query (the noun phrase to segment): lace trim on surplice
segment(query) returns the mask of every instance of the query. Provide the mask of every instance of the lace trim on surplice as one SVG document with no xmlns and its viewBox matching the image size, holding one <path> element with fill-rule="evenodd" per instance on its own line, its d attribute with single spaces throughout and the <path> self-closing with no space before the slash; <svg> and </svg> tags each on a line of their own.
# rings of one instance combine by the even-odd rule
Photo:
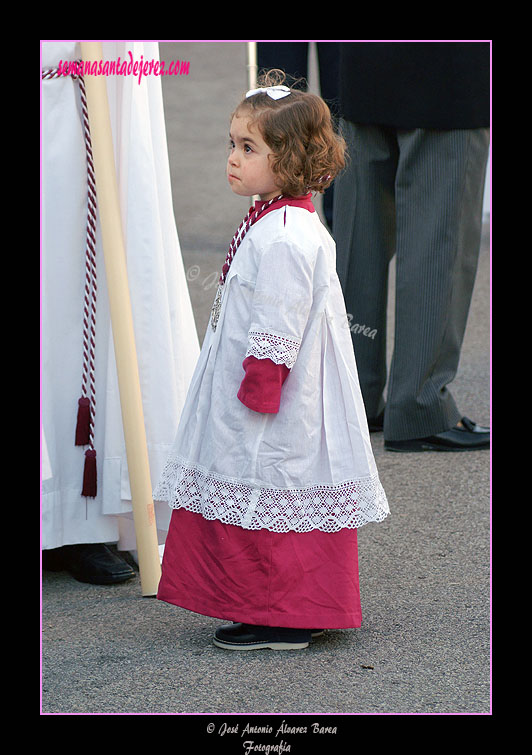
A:
<svg viewBox="0 0 532 755">
<path fill-rule="evenodd" d="M 390 513 L 385 493 L 377 475 L 333 485 L 317 485 L 303 488 L 283 489 L 253 486 L 246 482 L 213 473 L 197 465 L 189 464 L 179 457 L 175 457 L 168 462 L 154 495 L 155 500 L 167 501 L 171 508 L 184 508 L 192 512 L 199 513 L 208 520 L 215 520 L 252 530 L 266 529 L 278 533 L 293 531 L 302 533 L 317 529 L 326 532 L 335 532 L 345 528 L 354 529 L 370 522 L 383 521 Z"/>
<path fill-rule="evenodd" d="M 294 366 L 299 350 L 301 343 L 301 339 L 290 338 L 266 331 L 250 331 L 248 335 L 248 346 L 245 357 L 253 356 L 259 359 L 269 358 L 276 364 L 285 364 L 290 370 Z"/>
</svg>

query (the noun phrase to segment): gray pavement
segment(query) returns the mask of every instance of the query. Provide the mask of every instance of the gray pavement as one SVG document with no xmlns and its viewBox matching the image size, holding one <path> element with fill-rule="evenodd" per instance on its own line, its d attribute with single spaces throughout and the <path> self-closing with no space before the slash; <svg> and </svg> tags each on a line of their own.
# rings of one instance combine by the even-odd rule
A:
<svg viewBox="0 0 532 755">
<path fill-rule="evenodd" d="M 241 734 L 222 737 L 220 727 L 235 713 L 241 732 L 251 714 L 300 715 L 309 723 L 337 713 L 342 717 L 339 729 L 350 724 L 349 714 L 490 714 L 490 451 L 456 454 L 395 454 L 384 451 L 382 434 L 374 434 L 372 442 L 381 478 L 390 502 L 391 516 L 382 524 L 365 526 L 358 532 L 363 622 L 361 629 L 330 631 L 304 651 L 288 653 L 263 652 L 233 653 L 214 648 L 211 635 L 220 622 L 141 596 L 139 579 L 111 587 L 81 584 L 63 572 L 42 574 L 42 713 L 204 714 L 191 720 L 201 733 L 214 720 L 215 731 L 208 740 L 219 750 L 232 741 L 233 752 L 242 752 Z M 213 278 L 220 270 L 228 243 L 249 203 L 233 196 L 224 180 L 229 114 L 246 86 L 245 43 L 161 43 L 162 60 L 190 60 L 190 75 L 162 80 L 176 220 L 200 341 L 203 337 L 214 295 Z M 458 374 L 451 388 L 463 413 L 478 422 L 489 425 L 490 277 L 489 230 L 486 224 L 477 278 Z M 393 283 L 389 306 L 389 326 L 393 322 Z M 292 752 L 305 752 L 295 739 Z M 326 735 L 318 741 L 335 745 Z"/>
</svg>

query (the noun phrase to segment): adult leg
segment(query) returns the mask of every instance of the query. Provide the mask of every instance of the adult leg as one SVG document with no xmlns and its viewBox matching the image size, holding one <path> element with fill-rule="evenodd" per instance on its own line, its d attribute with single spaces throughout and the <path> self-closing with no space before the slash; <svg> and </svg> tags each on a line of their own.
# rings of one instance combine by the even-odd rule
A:
<svg viewBox="0 0 532 755">
<path fill-rule="evenodd" d="M 398 132 L 399 154 L 395 195 L 397 223 L 395 342 L 389 381 L 384 430 L 385 441 L 414 439 L 435 435 L 455 426 L 462 416 L 447 386 L 456 374 L 476 272 L 480 244 L 483 191 L 490 133 L 486 129 L 444 131 L 416 129 Z"/>
<path fill-rule="evenodd" d="M 335 180 L 334 233 L 337 249 L 337 270 L 344 294 L 351 330 L 360 383 L 367 414 L 370 419 L 379 416 L 384 406 L 383 392 L 386 382 L 386 319 L 389 263 L 395 249 L 395 220 L 394 185 L 398 153 L 395 134 L 392 129 L 360 125 L 342 121 L 341 129 L 348 146 L 349 156 L 346 170 Z M 371 336 L 365 335 L 363 325 L 370 329 Z"/>
</svg>

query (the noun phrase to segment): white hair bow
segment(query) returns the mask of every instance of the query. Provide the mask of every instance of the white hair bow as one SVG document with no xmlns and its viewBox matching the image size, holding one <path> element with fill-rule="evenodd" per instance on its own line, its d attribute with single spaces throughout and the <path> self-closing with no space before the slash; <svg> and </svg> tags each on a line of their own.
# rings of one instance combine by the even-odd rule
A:
<svg viewBox="0 0 532 755">
<path fill-rule="evenodd" d="M 287 87 L 283 85 L 270 86 L 272 87 L 260 88 L 249 90 L 246 94 L 246 98 L 254 95 L 260 93 L 267 93 L 269 97 L 275 100 L 285 97 L 291 93 L 291 90 Z"/>
</svg>

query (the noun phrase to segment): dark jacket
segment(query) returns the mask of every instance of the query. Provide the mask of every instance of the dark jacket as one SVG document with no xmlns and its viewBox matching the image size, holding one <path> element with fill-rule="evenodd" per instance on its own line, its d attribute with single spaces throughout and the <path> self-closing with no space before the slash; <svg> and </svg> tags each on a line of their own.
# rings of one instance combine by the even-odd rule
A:
<svg viewBox="0 0 532 755">
<path fill-rule="evenodd" d="M 436 42 L 349 42 L 340 44 L 340 110 L 343 117 L 351 122 L 394 126 L 400 128 L 464 129 L 490 126 L 490 42 Z"/>
</svg>

